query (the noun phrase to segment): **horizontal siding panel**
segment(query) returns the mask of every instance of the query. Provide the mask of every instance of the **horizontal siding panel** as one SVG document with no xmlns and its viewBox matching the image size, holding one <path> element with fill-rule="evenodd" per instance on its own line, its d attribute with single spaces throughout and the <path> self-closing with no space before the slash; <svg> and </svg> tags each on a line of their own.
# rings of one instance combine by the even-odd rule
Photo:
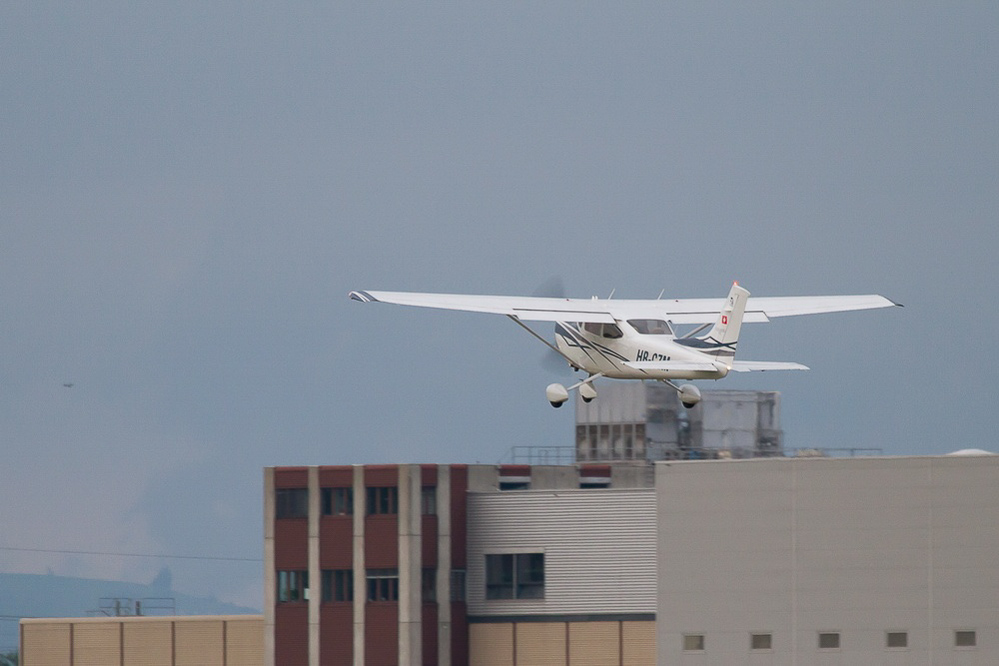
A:
<svg viewBox="0 0 999 666">
<path fill-rule="evenodd" d="M 477 624 L 469 626 L 470 642 L 470 663 L 480 666 L 513 666 L 514 625 L 509 623 L 501 624 Z"/>
<path fill-rule="evenodd" d="M 538 623 L 520 623 L 515 626 L 516 640 L 516 664 L 557 665 L 566 665 L 566 637 L 567 631 L 565 622 L 540 622 Z"/>
<path fill-rule="evenodd" d="M 106 666 L 120 663 L 121 659 L 120 649 L 121 641 L 121 624 L 117 622 L 105 623 L 83 623 L 75 624 L 73 630 L 73 658 L 71 663 L 75 666 Z"/>
<path fill-rule="evenodd" d="M 645 622 L 622 622 L 622 648 L 623 666 L 656 666 L 656 623 L 652 621 Z"/>
<path fill-rule="evenodd" d="M 122 622 L 124 661 L 127 666 L 172 666 L 173 633 L 171 621 L 152 621 L 148 622 Z"/>
<path fill-rule="evenodd" d="M 635 489 L 601 489 L 470 493 L 468 503 L 468 607 L 471 616 L 654 613 L 656 609 L 656 506 L 654 488 Z M 485 553 L 545 552 L 545 600 L 485 600 Z"/>
</svg>

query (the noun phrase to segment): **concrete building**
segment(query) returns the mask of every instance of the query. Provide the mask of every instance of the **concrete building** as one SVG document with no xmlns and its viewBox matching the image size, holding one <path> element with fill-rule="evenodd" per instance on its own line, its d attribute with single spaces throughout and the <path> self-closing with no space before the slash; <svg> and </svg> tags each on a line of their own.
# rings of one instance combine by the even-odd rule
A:
<svg viewBox="0 0 999 666">
<path fill-rule="evenodd" d="M 534 661 L 533 645 L 546 650 L 552 645 L 546 632 L 580 614 L 615 625 L 628 664 L 652 664 L 654 601 L 654 503 L 652 466 L 614 468 L 610 466 L 442 465 L 271 468 L 265 469 L 265 659 L 267 664 L 367 664 L 371 666 L 491 663 L 495 638 L 504 635 L 517 643 L 505 644 L 522 664 Z M 602 593 L 584 602 L 574 598 L 573 587 L 556 595 L 550 571 L 571 571 L 588 560 L 570 556 L 582 552 L 571 529 L 559 537 L 563 554 L 558 556 L 545 506 L 557 492 L 588 497 L 606 529 L 595 532 L 637 543 L 642 551 L 629 559 L 645 568 L 637 589 L 604 584 Z M 636 538 L 634 523 L 612 528 L 619 514 L 638 501 L 647 526 Z M 498 528 L 504 517 L 522 525 L 537 523 L 528 542 Z M 604 548 L 603 565 L 614 566 L 621 555 Z M 510 514 L 509 499 L 520 499 L 522 509 Z M 632 646 L 641 644 L 643 659 L 632 659 Z M 619 600 L 611 607 L 606 595 L 612 592 Z M 567 512 L 579 505 L 570 499 L 565 505 Z M 626 599 L 639 588 L 641 599 Z"/>
<path fill-rule="evenodd" d="M 677 463 L 656 465 L 658 572 L 657 636 L 659 664 L 964 664 L 999 664 L 999 457 L 939 457 L 751 460 L 716 463 Z"/>
<path fill-rule="evenodd" d="M 912 458 L 803 458 L 662 462 L 651 465 L 497 466 L 431 465 L 271 468 L 265 471 L 265 664 L 473 664 L 477 666 L 675 664 L 999 664 L 999 456 Z"/>
</svg>

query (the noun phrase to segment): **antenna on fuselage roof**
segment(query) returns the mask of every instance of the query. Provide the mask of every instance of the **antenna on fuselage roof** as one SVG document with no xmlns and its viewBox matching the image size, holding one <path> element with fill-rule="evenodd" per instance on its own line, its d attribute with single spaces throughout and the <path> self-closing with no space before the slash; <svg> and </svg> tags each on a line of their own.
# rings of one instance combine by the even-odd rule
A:
<svg viewBox="0 0 999 666">
<path fill-rule="evenodd" d="M 612 288 L 607 300 L 611 300 L 613 298 L 615 291 L 616 293 L 616 288 Z"/>
<path fill-rule="evenodd" d="M 656 300 L 661 300 L 661 299 L 665 292 L 665 288 L 663 288 L 660 293 Z"/>
</svg>

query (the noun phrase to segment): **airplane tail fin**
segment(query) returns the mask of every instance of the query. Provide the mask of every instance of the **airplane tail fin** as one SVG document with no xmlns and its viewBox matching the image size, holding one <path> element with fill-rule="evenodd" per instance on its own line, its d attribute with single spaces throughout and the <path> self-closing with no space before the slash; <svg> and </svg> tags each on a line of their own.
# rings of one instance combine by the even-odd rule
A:
<svg viewBox="0 0 999 666">
<path fill-rule="evenodd" d="M 717 357 L 730 359 L 734 357 L 747 301 L 751 292 L 734 283 L 718 318 L 710 331 L 704 336 L 698 339 L 700 351 Z"/>
</svg>

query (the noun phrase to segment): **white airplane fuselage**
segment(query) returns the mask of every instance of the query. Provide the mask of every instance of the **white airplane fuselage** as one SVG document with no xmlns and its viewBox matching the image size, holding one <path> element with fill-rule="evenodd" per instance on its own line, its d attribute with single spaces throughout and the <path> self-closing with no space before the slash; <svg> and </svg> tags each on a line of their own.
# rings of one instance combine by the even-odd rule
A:
<svg viewBox="0 0 999 666">
<path fill-rule="evenodd" d="M 623 320 L 612 325 L 597 324 L 557 323 L 555 330 L 556 346 L 572 365 L 589 373 L 617 379 L 721 379 L 729 373 L 730 368 L 725 359 L 693 349 L 698 340 L 688 338 L 683 339 L 686 344 L 680 343 L 669 328 L 659 333 L 641 333 Z M 630 367 L 627 363 L 650 363 L 660 361 L 697 364 L 702 367 L 706 364 L 713 366 L 714 370 L 683 368 L 669 369 Z"/>
</svg>

